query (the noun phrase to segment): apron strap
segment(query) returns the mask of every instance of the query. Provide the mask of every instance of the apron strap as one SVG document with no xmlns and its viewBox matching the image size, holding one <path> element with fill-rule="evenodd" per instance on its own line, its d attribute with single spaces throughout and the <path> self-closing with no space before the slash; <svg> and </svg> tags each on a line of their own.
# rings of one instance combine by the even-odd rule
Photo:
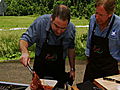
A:
<svg viewBox="0 0 120 90">
<path fill-rule="evenodd" d="M 50 31 L 48 31 L 46 32 L 46 36 L 45 43 L 46 43 L 48 39 Z"/>
<path fill-rule="evenodd" d="M 94 35 L 95 30 L 96 26 L 96 22 L 95 20 L 94 26 L 92 31 L 92 35 Z"/>
<path fill-rule="evenodd" d="M 115 20 L 115 16 L 113 16 L 113 18 L 108 30 L 107 35 L 106 33 L 106 38 L 107 38 L 112 28 L 113 24 Z"/>
</svg>

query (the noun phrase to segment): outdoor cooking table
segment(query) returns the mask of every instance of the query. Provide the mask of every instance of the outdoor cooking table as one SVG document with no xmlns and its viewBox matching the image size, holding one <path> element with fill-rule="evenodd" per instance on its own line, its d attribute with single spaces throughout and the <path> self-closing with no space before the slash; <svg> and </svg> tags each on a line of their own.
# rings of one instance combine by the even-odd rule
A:
<svg viewBox="0 0 120 90">
<path fill-rule="evenodd" d="M 0 81 L 0 90 L 30 90 L 29 84 L 16 83 L 10 82 Z M 80 90 L 75 86 L 71 86 L 71 89 L 70 86 L 68 90 Z"/>
</svg>

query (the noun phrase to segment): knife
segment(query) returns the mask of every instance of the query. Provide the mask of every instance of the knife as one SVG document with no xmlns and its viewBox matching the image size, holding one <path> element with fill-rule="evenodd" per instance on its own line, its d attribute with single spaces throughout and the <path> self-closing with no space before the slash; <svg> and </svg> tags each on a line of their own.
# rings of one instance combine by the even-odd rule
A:
<svg viewBox="0 0 120 90">
<path fill-rule="evenodd" d="M 106 77 L 103 77 L 103 80 L 106 80 L 111 81 L 117 83 L 119 83 L 120 85 L 120 81 L 118 80 Z"/>
</svg>

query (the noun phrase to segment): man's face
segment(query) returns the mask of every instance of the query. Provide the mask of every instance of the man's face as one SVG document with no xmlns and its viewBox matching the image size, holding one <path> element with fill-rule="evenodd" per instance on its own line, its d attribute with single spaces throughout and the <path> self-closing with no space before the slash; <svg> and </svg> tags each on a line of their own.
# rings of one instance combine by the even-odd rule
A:
<svg viewBox="0 0 120 90">
<path fill-rule="evenodd" d="M 64 20 L 59 19 L 59 17 L 56 17 L 54 21 L 52 20 L 51 26 L 53 31 L 54 32 L 56 36 L 60 36 L 61 34 L 65 32 L 66 29 L 68 24 L 68 20 L 62 21 Z"/>
<path fill-rule="evenodd" d="M 95 13 L 97 24 L 102 25 L 104 25 L 109 19 L 110 16 L 111 18 L 111 14 L 108 14 L 105 10 L 103 6 L 100 6 L 96 7 L 96 15 Z"/>
</svg>

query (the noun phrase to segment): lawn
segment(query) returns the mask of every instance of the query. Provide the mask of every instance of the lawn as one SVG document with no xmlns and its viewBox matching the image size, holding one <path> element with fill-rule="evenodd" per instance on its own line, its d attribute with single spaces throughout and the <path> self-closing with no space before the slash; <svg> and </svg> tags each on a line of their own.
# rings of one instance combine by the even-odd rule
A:
<svg viewBox="0 0 120 90">
<path fill-rule="evenodd" d="M 29 25 L 39 16 L 0 16 L 0 29 L 7 29 L 12 28 L 25 27 L 29 27 Z M 87 20 L 83 18 L 84 19 L 72 18 L 71 21 L 73 23 L 77 26 L 80 25 L 84 25 L 82 26 L 87 25 L 88 25 L 88 20 Z"/>
<path fill-rule="evenodd" d="M 21 27 L 22 28 L 27 27 L 37 18 L 33 16 L 0 16 L 0 29 L 5 29 L 16 28 Z"/>
</svg>

